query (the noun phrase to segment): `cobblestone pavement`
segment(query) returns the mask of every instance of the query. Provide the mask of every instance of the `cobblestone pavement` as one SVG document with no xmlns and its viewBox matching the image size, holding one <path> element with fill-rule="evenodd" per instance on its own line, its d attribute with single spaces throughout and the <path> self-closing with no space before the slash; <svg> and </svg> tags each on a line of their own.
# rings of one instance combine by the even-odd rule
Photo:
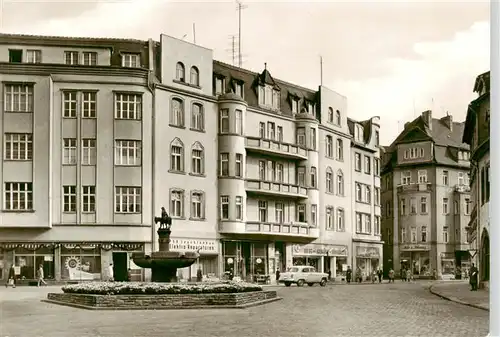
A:
<svg viewBox="0 0 500 337">
<path fill-rule="evenodd" d="M 432 286 L 432 292 L 440 296 L 442 296 L 454 301 L 466 303 L 473 306 L 478 306 L 484 308 L 489 308 L 489 292 L 485 290 L 470 291 L 470 286 L 468 282 L 453 281 L 449 282 L 443 282 L 437 283 Z"/>
<path fill-rule="evenodd" d="M 283 300 L 247 309 L 170 310 L 156 311 L 90 311 L 40 302 L 49 289 L 45 288 L 25 290 L 21 288 L 0 290 L 0 337 L 129 337 L 207 336 L 230 337 L 261 336 L 314 337 L 347 336 L 456 336 L 478 337 L 486 336 L 488 331 L 488 312 L 441 299 L 428 291 L 429 283 L 357 285 L 332 285 L 322 288 L 317 286 L 300 288 L 275 287 Z"/>
</svg>

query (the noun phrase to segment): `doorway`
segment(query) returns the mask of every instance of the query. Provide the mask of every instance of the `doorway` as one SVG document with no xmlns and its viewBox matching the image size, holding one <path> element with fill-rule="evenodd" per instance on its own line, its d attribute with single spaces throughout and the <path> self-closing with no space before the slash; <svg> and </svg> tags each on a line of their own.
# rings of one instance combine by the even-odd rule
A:
<svg viewBox="0 0 500 337">
<path fill-rule="evenodd" d="M 489 236 L 487 232 L 483 230 L 483 236 L 480 255 L 480 262 L 479 275 L 481 275 L 481 281 L 489 281 L 490 253 L 489 240 Z"/>
<path fill-rule="evenodd" d="M 112 253 L 113 263 L 113 268 L 114 280 L 117 281 L 127 281 L 128 267 L 128 254 L 125 252 L 114 252 Z"/>
</svg>

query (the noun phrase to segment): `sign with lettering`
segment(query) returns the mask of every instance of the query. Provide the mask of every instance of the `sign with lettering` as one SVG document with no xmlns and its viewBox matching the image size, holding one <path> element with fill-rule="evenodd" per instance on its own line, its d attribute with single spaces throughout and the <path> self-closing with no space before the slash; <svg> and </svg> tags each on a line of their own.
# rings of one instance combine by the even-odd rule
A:
<svg viewBox="0 0 500 337">
<path fill-rule="evenodd" d="M 188 251 L 199 251 L 200 255 L 206 254 L 204 255 L 211 254 L 218 254 L 219 248 L 218 250 L 218 245 L 215 239 L 189 239 L 176 238 L 171 239 L 169 247 L 171 251 L 181 251 L 179 252 Z"/>
<path fill-rule="evenodd" d="M 430 250 L 430 246 L 429 245 L 421 244 L 408 244 L 406 245 L 402 245 L 401 247 L 401 251 L 428 251 Z"/>
<path fill-rule="evenodd" d="M 357 257 L 366 258 L 380 258 L 380 252 L 379 248 L 375 247 L 357 247 L 356 251 L 356 255 Z"/>
<path fill-rule="evenodd" d="M 347 246 L 339 245 L 332 245 L 310 244 L 304 245 L 294 245 L 292 250 L 293 256 L 347 256 L 348 251 Z"/>
</svg>

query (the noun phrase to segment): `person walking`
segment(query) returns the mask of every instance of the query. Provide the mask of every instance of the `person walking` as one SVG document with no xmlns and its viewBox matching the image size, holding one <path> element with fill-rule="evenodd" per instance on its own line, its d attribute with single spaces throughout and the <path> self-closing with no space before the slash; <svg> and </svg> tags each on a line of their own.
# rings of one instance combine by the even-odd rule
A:
<svg viewBox="0 0 500 337">
<path fill-rule="evenodd" d="M 356 274 L 356 280 L 358 283 L 362 283 L 363 279 L 363 275 L 361 270 L 360 267 L 357 267 Z"/>
<path fill-rule="evenodd" d="M 108 281 L 110 281 L 110 282 L 114 280 L 114 274 L 113 265 L 114 264 L 110 263 L 108 269 Z"/>
<path fill-rule="evenodd" d="M 474 263 L 473 262 L 469 270 L 469 276 L 470 280 L 469 282 L 471 286 L 471 291 L 477 291 L 478 289 L 478 269 L 476 268 Z"/>
<path fill-rule="evenodd" d="M 352 271 L 349 265 L 346 272 L 346 280 L 349 285 L 351 283 L 352 275 Z"/>
<path fill-rule="evenodd" d="M 44 273 L 43 266 L 41 263 L 37 272 L 38 276 L 38 285 L 36 286 L 40 287 L 41 285 L 45 285 L 46 287 L 47 283 L 44 280 Z"/>
<path fill-rule="evenodd" d="M 394 275 L 395 273 L 393 269 L 391 267 L 388 274 L 389 278 L 389 283 L 392 283 L 390 282 L 394 283 L 394 279 L 395 275 Z"/>
<path fill-rule="evenodd" d="M 383 278 L 383 272 L 381 268 L 379 268 L 377 272 L 378 279 L 379 283 L 381 283 Z"/>
<path fill-rule="evenodd" d="M 404 283 L 406 280 L 406 269 L 404 266 L 401 270 L 401 279 Z"/>
<path fill-rule="evenodd" d="M 412 275 L 411 270 L 409 267 L 406 271 L 406 280 L 407 282 L 411 282 L 412 278 Z"/>
<path fill-rule="evenodd" d="M 8 280 L 6 284 L 6 287 L 11 286 L 14 288 L 16 288 L 16 277 L 14 263 L 9 270 Z"/>
</svg>

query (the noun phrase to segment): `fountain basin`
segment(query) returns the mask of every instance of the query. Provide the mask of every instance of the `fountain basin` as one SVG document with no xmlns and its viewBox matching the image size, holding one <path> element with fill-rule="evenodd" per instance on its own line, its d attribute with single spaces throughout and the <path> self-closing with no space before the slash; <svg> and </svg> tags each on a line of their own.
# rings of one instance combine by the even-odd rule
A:
<svg viewBox="0 0 500 337">
<path fill-rule="evenodd" d="M 135 264 L 140 267 L 145 268 L 165 267 L 168 268 L 184 268 L 190 266 L 196 262 L 200 255 L 195 252 L 188 252 L 184 253 L 178 252 L 167 252 L 154 252 L 147 256 L 145 253 L 136 253 L 132 254 L 132 258 Z"/>
</svg>

